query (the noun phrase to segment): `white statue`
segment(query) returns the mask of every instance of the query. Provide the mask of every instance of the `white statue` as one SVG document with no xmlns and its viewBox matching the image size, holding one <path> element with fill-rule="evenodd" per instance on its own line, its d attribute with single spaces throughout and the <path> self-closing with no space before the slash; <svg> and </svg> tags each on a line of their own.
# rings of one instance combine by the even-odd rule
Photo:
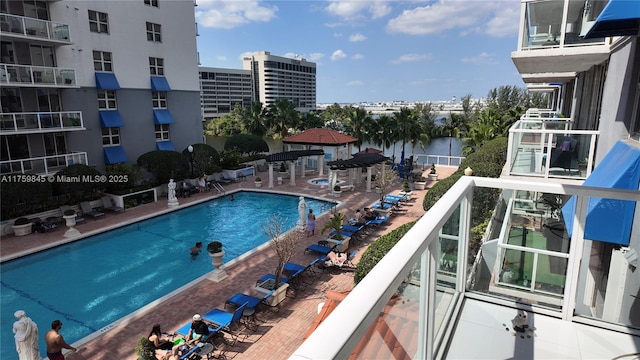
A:
<svg viewBox="0 0 640 360">
<path fill-rule="evenodd" d="M 299 199 L 298 209 L 299 217 L 298 221 L 296 225 L 298 230 L 301 231 L 305 231 L 306 225 L 307 214 L 306 211 L 307 206 L 304 200 L 304 197 L 300 196 Z"/>
<path fill-rule="evenodd" d="M 38 330 L 37 326 L 26 314 L 23 310 L 19 310 L 14 313 L 14 315 L 18 320 L 13 325 L 13 329 L 17 351 L 19 356 L 19 360 L 39 360 L 41 359 L 38 346 Z"/>
<path fill-rule="evenodd" d="M 168 206 L 175 206 L 179 205 L 176 195 L 176 184 L 173 179 L 170 179 L 169 183 L 168 184 Z"/>
</svg>

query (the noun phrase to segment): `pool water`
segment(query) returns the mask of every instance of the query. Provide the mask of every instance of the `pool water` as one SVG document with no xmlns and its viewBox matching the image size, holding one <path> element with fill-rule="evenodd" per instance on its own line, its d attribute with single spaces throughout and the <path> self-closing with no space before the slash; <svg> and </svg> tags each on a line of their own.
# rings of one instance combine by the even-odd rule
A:
<svg viewBox="0 0 640 360">
<path fill-rule="evenodd" d="M 295 196 L 248 192 L 234 193 L 235 200 L 224 197 L 207 202 L 35 254 L 1 264 L 0 321 L 2 325 L 0 348 L 0 359 L 18 358 L 11 329 L 14 320 L 13 312 L 23 310 L 38 324 L 41 355 L 45 355 L 44 335 L 50 328 L 51 320 L 60 319 L 64 325 L 62 333 L 68 343 L 72 343 L 135 311 L 212 270 L 211 260 L 206 251 L 208 241 L 217 240 L 224 244 L 225 256 L 223 261 L 228 262 L 268 240 L 259 227 L 276 212 L 286 219 L 287 229 L 294 227 L 298 217 L 297 209 L 299 198 Z M 318 214 L 328 211 L 330 203 L 306 198 L 307 208 Z M 196 241 L 202 241 L 204 246 L 202 253 L 195 257 L 190 256 L 189 250 Z"/>
<path fill-rule="evenodd" d="M 308 181 L 309 184 L 317 185 L 322 186 L 328 186 L 329 180 L 328 182 L 328 178 L 316 178 Z M 339 178 L 336 182 L 337 185 L 341 185 L 342 184 L 346 182 L 343 180 L 339 180 Z"/>
</svg>

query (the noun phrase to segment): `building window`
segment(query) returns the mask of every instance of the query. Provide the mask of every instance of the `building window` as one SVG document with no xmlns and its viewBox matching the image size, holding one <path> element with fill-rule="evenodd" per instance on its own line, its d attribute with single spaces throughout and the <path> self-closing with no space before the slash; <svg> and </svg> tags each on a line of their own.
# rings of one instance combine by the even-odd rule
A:
<svg viewBox="0 0 640 360">
<path fill-rule="evenodd" d="M 158 7 L 158 0 L 144 0 L 144 4 L 147 5 L 155 7 Z"/>
<path fill-rule="evenodd" d="M 164 74 L 164 60 L 163 58 L 159 58 L 149 57 L 150 74 L 153 75 L 163 76 Z"/>
<path fill-rule="evenodd" d="M 120 145 L 120 137 L 119 128 L 117 127 L 105 127 L 107 128 L 102 128 L 102 138 L 103 146 L 113 146 Z"/>
<path fill-rule="evenodd" d="M 101 110 L 113 110 L 117 108 L 116 94 L 114 90 L 98 90 L 98 108 Z"/>
<path fill-rule="evenodd" d="M 89 17 L 90 31 L 100 33 L 108 33 L 108 14 L 96 11 L 90 10 L 88 11 Z"/>
<path fill-rule="evenodd" d="M 155 134 L 156 142 L 165 141 L 169 140 L 169 124 L 158 124 L 160 125 L 155 125 Z"/>
<path fill-rule="evenodd" d="M 97 51 L 93 50 L 94 71 L 102 71 L 111 72 L 113 71 L 112 64 L 112 57 L 111 52 L 107 52 Z"/>
<path fill-rule="evenodd" d="M 162 25 L 153 23 L 147 22 L 146 23 L 147 39 L 148 41 L 157 42 L 161 42 L 161 26 Z"/>
<path fill-rule="evenodd" d="M 152 94 L 152 107 L 155 109 L 166 109 L 167 105 L 166 92 L 159 92 L 153 91 Z"/>
</svg>

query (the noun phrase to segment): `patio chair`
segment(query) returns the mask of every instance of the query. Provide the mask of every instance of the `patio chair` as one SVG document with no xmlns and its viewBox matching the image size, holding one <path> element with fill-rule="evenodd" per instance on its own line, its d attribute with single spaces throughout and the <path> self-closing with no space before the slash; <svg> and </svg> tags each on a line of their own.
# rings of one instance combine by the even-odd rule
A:
<svg viewBox="0 0 640 360">
<path fill-rule="evenodd" d="M 116 212 L 120 212 L 125 211 L 123 207 L 116 206 L 112 204 L 111 199 L 109 196 L 104 196 L 101 198 L 103 205 L 103 210 L 108 211 Z"/>
<path fill-rule="evenodd" d="M 356 266 L 352 263 L 353 258 L 357 255 L 357 251 L 353 251 L 347 255 L 347 257 L 343 262 L 339 263 L 334 263 L 331 265 L 327 266 L 325 261 L 330 260 L 327 256 L 322 262 L 322 266 L 326 269 L 333 269 L 349 271 L 354 271 L 356 270 Z"/>
<path fill-rule="evenodd" d="M 275 279 L 276 276 L 273 274 L 265 274 L 256 281 L 256 285 L 258 285 L 266 281 L 270 280 Z M 285 276 L 281 276 L 279 281 L 285 283 L 288 282 L 289 278 Z"/>
<path fill-rule="evenodd" d="M 375 226 L 384 224 L 388 219 L 388 216 L 380 216 L 375 219 L 371 220 L 368 220 L 364 223 L 367 225 L 371 225 Z"/>
<path fill-rule="evenodd" d="M 56 223 L 45 221 L 39 218 L 34 218 L 33 220 L 32 218 L 33 226 L 33 230 L 40 233 L 44 233 L 48 231 L 56 229 L 58 226 Z"/>
<path fill-rule="evenodd" d="M 321 254 L 326 255 L 331 251 L 332 247 L 317 245 L 319 244 L 312 244 L 308 246 L 307 246 L 304 251 L 305 253 L 312 252 L 318 253 Z M 343 241 L 338 242 L 341 244 L 342 242 Z"/>
<path fill-rule="evenodd" d="M 227 311 L 215 308 L 203 315 L 202 316 L 203 320 L 213 325 L 214 327 L 231 335 L 234 343 L 236 342 L 240 335 L 245 335 L 245 340 L 248 334 L 242 334 L 239 328 L 237 327 L 247 306 L 247 302 L 235 309 L 232 313 Z"/>
<path fill-rule="evenodd" d="M 231 305 L 237 308 L 238 307 L 246 303 L 246 308 L 254 309 L 262 302 L 267 298 L 273 294 L 273 290 L 265 294 L 262 298 L 256 297 L 242 293 L 237 293 L 225 301 L 225 309 L 227 305 Z"/>
<path fill-rule="evenodd" d="M 80 202 L 80 207 L 83 213 L 83 215 L 89 216 L 93 218 L 98 218 L 104 216 L 104 213 L 96 210 L 92 208 L 89 202 L 85 201 L 86 202 Z"/>
</svg>

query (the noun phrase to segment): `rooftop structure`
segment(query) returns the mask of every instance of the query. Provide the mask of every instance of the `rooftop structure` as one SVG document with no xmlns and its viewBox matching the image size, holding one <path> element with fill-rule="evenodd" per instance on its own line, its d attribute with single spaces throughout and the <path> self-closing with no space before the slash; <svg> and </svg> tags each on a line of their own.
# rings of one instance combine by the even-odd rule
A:
<svg viewBox="0 0 640 360">
<path fill-rule="evenodd" d="M 640 68 L 638 36 L 639 13 L 629 21 L 629 12 L 613 12 L 620 0 L 598 1 L 553 0 L 549 1 L 523 1 L 518 48 L 511 56 L 517 68 L 531 88 L 549 93 L 549 109 L 531 109 L 510 129 L 507 160 L 500 180 L 464 176 L 433 206 L 315 330 L 291 358 L 366 358 L 372 354 L 385 358 L 463 359 L 474 358 L 623 358 L 640 352 L 640 322 L 637 295 L 640 291 L 640 281 L 636 274 L 640 249 L 640 145 L 637 140 L 640 127 Z M 479 191 L 496 190 L 501 195 L 481 244 L 474 244 L 470 237 L 472 205 Z M 589 37 L 592 27 L 598 30 L 594 40 Z"/>
<path fill-rule="evenodd" d="M 22 173 L 51 174 L 70 164 L 82 163 L 104 169 L 105 165 L 136 160 L 141 154 L 158 149 L 180 149 L 201 139 L 201 115 L 199 99 L 194 3 L 182 1 L 144 1 L 130 2 L 64 1 L 3 1 L 0 34 L 2 38 L 2 58 L 0 62 L 0 83 L 2 87 L 2 100 L 0 136 L 3 150 L 0 164 L 2 173 Z"/>
</svg>

